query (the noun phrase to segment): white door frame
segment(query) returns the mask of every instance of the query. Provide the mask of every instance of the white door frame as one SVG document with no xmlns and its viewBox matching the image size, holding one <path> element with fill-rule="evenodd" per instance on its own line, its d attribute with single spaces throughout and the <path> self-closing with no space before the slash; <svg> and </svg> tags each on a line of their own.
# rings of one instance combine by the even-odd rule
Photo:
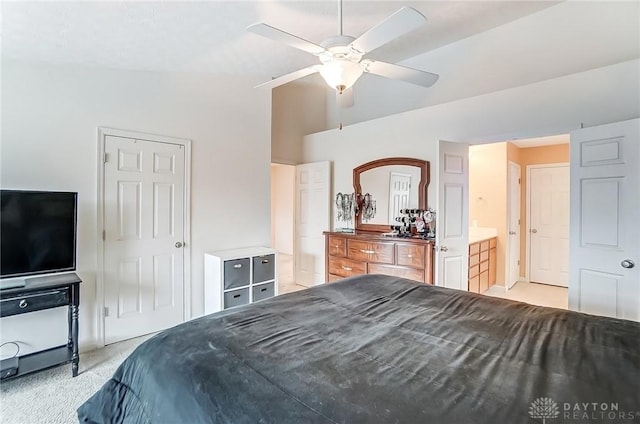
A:
<svg viewBox="0 0 640 424">
<path fill-rule="evenodd" d="M 521 278 L 521 272 L 519 271 L 515 281 L 511 281 L 511 270 L 513 266 L 511 262 L 512 239 L 509 233 L 511 230 L 511 215 L 513 204 L 513 200 L 511 194 L 511 167 L 513 166 L 517 167 L 519 173 L 518 180 L 518 191 L 521 195 L 517 200 L 518 209 L 520 209 L 521 199 L 522 195 L 520 182 L 521 168 L 520 164 L 512 161 L 507 161 L 508 166 L 507 207 L 507 248 L 505 254 L 505 289 L 508 290 L 512 288 Z M 519 226 L 517 226 L 518 238 L 517 248 L 520 252 L 520 242 L 522 234 L 522 226 L 518 217 Z M 520 254 L 518 254 L 519 260 L 521 262 Z"/>
<path fill-rule="evenodd" d="M 526 166 L 526 218 L 526 228 L 520 231 L 524 231 L 526 239 L 525 244 L 526 268 L 525 278 L 526 282 L 530 282 L 530 272 L 531 268 L 530 261 L 530 252 L 531 248 L 530 243 L 531 243 L 530 236 L 531 218 L 530 214 L 531 180 L 531 169 L 562 167 L 570 167 L 570 162 L 561 162 L 559 163 L 554 163 L 531 165 Z"/>
<path fill-rule="evenodd" d="M 104 168 L 105 140 L 107 136 L 114 136 L 156 142 L 182 145 L 185 150 L 185 171 L 184 179 L 185 183 L 184 200 L 184 256 L 183 277 L 184 281 L 183 322 L 191 319 L 191 254 L 190 231 L 191 223 L 190 219 L 191 163 L 191 140 L 116 129 L 105 127 L 98 127 L 98 146 L 97 167 L 98 171 L 97 192 L 97 248 L 98 258 L 96 277 L 96 311 L 95 309 L 97 337 L 95 345 L 99 348 L 105 347 L 104 303 L 104 242 L 103 238 L 104 224 L 104 196 L 105 172 Z"/>
</svg>

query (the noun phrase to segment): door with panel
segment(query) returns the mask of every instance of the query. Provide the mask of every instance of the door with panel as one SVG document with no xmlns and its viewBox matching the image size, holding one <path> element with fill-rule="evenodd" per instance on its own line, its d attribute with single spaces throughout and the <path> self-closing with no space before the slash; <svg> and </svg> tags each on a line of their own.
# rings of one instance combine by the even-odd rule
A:
<svg viewBox="0 0 640 424">
<path fill-rule="evenodd" d="M 439 141 L 438 191 L 439 209 L 436 216 L 437 223 L 436 228 L 437 245 L 436 254 L 436 278 L 437 284 L 445 287 L 463 290 L 468 290 L 468 262 L 469 258 L 468 243 L 468 145 L 463 143 Z"/>
<path fill-rule="evenodd" d="M 640 118 L 611 124 L 577 130 L 571 133 L 571 203 L 569 309 L 588 313 L 640 321 L 640 226 L 636 217 L 640 206 Z"/>
<path fill-rule="evenodd" d="M 530 171 L 530 221 L 529 225 L 530 253 L 530 281 L 566 287 L 568 286 L 569 260 L 569 166 L 560 164 L 551 166 L 531 166 Z"/>
<path fill-rule="evenodd" d="M 322 232 L 329 230 L 331 225 L 330 192 L 331 173 L 329 161 L 296 165 L 296 194 L 294 264 L 295 283 L 308 287 L 325 283 L 325 240 Z"/>
<path fill-rule="evenodd" d="M 105 307 L 104 328 L 106 344 L 158 331 L 182 322 L 184 307 L 184 253 L 185 153 L 182 145 L 112 136 L 105 136 L 104 188 L 104 299 Z"/>
<path fill-rule="evenodd" d="M 410 203 L 411 187 L 412 182 L 411 179 L 411 175 L 397 172 L 390 172 L 389 197 L 389 212 L 388 216 L 390 225 L 394 223 L 394 218 L 400 216 L 400 209 L 406 209 Z"/>
</svg>

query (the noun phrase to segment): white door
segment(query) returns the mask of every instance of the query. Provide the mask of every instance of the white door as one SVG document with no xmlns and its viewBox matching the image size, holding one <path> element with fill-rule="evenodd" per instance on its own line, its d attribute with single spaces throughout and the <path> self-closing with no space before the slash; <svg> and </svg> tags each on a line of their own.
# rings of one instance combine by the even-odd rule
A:
<svg viewBox="0 0 640 424">
<path fill-rule="evenodd" d="M 320 162 L 296 165 L 296 201 L 294 265 L 295 283 L 309 287 L 325 283 L 325 244 L 323 232 L 330 230 L 330 222 L 331 218 L 330 211 L 330 186 L 331 182 L 330 169 L 330 162 Z"/>
<path fill-rule="evenodd" d="M 508 203 L 509 207 L 508 218 L 508 261 L 507 265 L 508 269 L 507 276 L 506 287 L 510 288 L 519 280 L 520 274 L 520 213 L 521 191 L 520 179 L 521 171 L 520 166 L 512 162 L 509 162 L 509 194 Z"/>
<path fill-rule="evenodd" d="M 468 144 L 440 141 L 439 145 L 438 190 L 439 209 L 436 213 L 437 258 L 436 279 L 437 285 L 462 290 L 468 290 L 468 178 Z"/>
<path fill-rule="evenodd" d="M 640 321 L 640 227 L 637 214 L 640 209 L 640 118 L 622 122 L 577 130 L 571 133 L 571 206 L 569 308 L 583 312 Z"/>
<path fill-rule="evenodd" d="M 389 197 L 389 223 L 393 225 L 395 217 L 399 217 L 400 215 L 399 210 L 408 208 L 410 203 L 411 183 L 411 176 L 412 175 L 394 172 L 390 172 Z"/>
<path fill-rule="evenodd" d="M 184 230 L 185 156 L 183 146 L 179 145 L 111 136 L 105 136 L 106 162 L 104 166 L 104 293 L 105 312 L 104 327 L 106 344 L 161 330 L 182 322 L 184 305 L 183 298 Z"/>
<path fill-rule="evenodd" d="M 569 167 L 565 165 L 555 166 L 532 166 L 529 173 L 530 203 L 529 237 L 530 241 L 530 281 L 535 282 L 567 287 L 569 276 L 569 196 L 570 185 L 569 178 Z"/>
</svg>

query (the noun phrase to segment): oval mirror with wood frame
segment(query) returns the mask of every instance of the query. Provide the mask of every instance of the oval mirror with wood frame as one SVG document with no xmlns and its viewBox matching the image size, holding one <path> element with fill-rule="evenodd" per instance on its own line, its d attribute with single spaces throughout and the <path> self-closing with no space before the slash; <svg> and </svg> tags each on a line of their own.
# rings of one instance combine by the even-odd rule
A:
<svg viewBox="0 0 640 424">
<path fill-rule="evenodd" d="M 353 184 L 355 193 L 362 196 L 367 193 L 371 194 L 372 200 L 376 202 L 376 218 L 363 222 L 363 214 L 359 212 L 356 216 L 355 227 L 357 231 L 382 232 L 389 232 L 398 208 L 409 208 L 426 209 L 428 204 L 427 199 L 427 191 L 430 180 L 430 165 L 428 161 L 412 158 L 396 157 L 375 160 L 361 165 L 353 169 Z M 402 198 L 406 195 L 406 199 L 399 202 L 392 199 Z"/>
</svg>

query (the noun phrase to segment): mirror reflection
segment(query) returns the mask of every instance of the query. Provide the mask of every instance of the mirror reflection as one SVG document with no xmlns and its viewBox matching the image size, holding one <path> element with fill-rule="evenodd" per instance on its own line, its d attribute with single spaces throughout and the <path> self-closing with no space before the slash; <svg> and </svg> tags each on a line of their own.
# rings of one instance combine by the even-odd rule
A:
<svg viewBox="0 0 640 424">
<path fill-rule="evenodd" d="M 400 216 L 399 209 L 413 209 L 418 208 L 419 201 L 418 190 L 421 177 L 421 169 L 415 166 L 399 165 L 387 165 L 365 171 L 360 174 L 360 183 L 363 194 L 367 193 L 371 194 L 372 198 L 376 203 L 376 214 L 372 219 L 362 222 L 368 224 L 391 225 L 395 224 L 395 217 Z"/>
</svg>

